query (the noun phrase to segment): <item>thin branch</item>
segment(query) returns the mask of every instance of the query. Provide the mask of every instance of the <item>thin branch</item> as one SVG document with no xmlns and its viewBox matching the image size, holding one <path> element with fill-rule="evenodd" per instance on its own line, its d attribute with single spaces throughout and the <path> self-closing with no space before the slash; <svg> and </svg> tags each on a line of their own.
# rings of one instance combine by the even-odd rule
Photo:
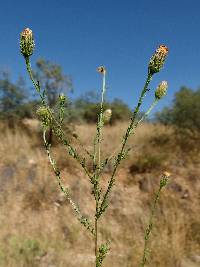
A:
<svg viewBox="0 0 200 267">
<path fill-rule="evenodd" d="M 96 261 L 97 263 L 98 251 L 98 219 L 99 205 L 101 190 L 99 187 L 99 179 L 100 177 L 99 172 L 101 165 L 101 147 L 102 129 L 104 124 L 103 117 L 103 109 L 104 97 L 106 90 L 106 71 L 104 67 L 103 68 L 103 73 L 102 71 L 103 78 L 102 85 L 101 100 L 100 109 L 100 113 L 98 119 L 96 135 L 94 143 L 94 156 L 93 160 L 94 170 L 94 184 L 93 182 L 94 190 L 94 195 L 96 203 L 95 223 L 95 251 Z M 96 148 L 98 145 L 98 163 L 96 166 Z"/>
<path fill-rule="evenodd" d="M 74 210 L 78 220 L 94 235 L 95 231 L 94 232 L 94 228 L 86 217 L 82 215 L 82 214 L 79 208 L 72 199 L 70 195 L 69 190 L 65 188 L 61 180 L 60 171 L 57 166 L 56 162 L 52 157 L 50 151 L 50 145 L 46 140 L 46 132 L 44 129 L 43 134 L 43 138 L 45 147 L 49 160 L 50 163 L 53 169 L 57 179 L 58 184 L 61 190 L 64 194 L 66 198 L 71 205 L 73 209 Z"/>
<path fill-rule="evenodd" d="M 115 180 L 115 177 L 114 179 L 117 170 L 122 160 L 126 155 L 125 148 L 125 146 L 134 126 L 137 115 L 140 109 L 140 107 L 142 103 L 146 93 L 148 90 L 148 86 L 152 78 L 152 75 L 149 73 L 146 80 L 144 87 L 141 94 L 137 105 L 133 113 L 130 124 L 127 129 L 124 137 L 122 143 L 121 149 L 116 158 L 115 164 L 110 180 L 109 180 L 107 189 L 104 195 L 99 209 L 99 213 L 98 216 L 100 217 L 101 215 L 106 209 L 108 205 L 108 197 L 111 189 L 114 184 Z"/>
<path fill-rule="evenodd" d="M 52 118 L 57 127 L 52 127 L 57 137 L 62 141 L 64 145 L 68 147 L 68 152 L 72 157 L 76 159 L 79 164 L 81 165 L 85 172 L 91 180 L 91 176 L 86 166 L 85 165 L 85 159 L 80 157 L 76 151 L 70 143 L 65 136 L 64 132 L 63 132 L 61 124 L 59 123 L 53 115 L 47 104 L 45 100 L 44 94 L 41 93 L 41 90 L 39 82 L 35 82 L 32 72 L 29 56 L 28 58 L 25 58 L 26 62 L 27 70 L 29 74 L 31 81 L 32 81 L 35 88 L 39 94 L 42 101 L 42 103 L 48 110 L 51 115 Z"/>
<path fill-rule="evenodd" d="M 155 215 L 156 207 L 158 203 L 161 192 L 162 189 L 167 185 L 170 174 L 169 174 L 165 172 L 162 177 L 161 179 L 159 188 L 155 195 L 153 203 L 151 210 L 151 212 L 148 225 L 146 229 L 145 230 L 145 234 L 144 238 L 145 242 L 144 243 L 144 247 L 142 259 L 140 265 L 140 267 L 144 267 L 147 261 L 148 247 L 148 243 L 153 227 L 153 220 Z"/>
</svg>

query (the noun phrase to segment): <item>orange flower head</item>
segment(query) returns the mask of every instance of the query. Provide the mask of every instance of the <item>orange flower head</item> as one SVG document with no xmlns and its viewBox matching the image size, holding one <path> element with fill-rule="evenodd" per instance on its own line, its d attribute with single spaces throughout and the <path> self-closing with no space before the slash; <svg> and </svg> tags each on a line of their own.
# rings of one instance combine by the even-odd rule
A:
<svg viewBox="0 0 200 267">
<path fill-rule="evenodd" d="M 160 45 L 156 50 L 153 56 L 151 57 L 148 68 L 149 73 L 152 75 L 160 71 L 162 68 L 164 64 L 164 63 L 169 51 L 168 47 L 164 45 Z"/>
</svg>

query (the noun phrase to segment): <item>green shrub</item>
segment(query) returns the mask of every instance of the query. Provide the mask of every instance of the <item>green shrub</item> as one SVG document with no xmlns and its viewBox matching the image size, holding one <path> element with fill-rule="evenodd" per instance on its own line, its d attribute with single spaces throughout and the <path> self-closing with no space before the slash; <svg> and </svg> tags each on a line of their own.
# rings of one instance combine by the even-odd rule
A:
<svg viewBox="0 0 200 267">
<path fill-rule="evenodd" d="M 88 123 L 97 123 L 98 117 L 98 115 L 100 111 L 99 101 L 100 97 L 96 94 L 93 92 L 89 91 L 83 96 L 82 96 L 76 100 L 72 103 L 70 115 L 70 119 L 74 121 L 84 121 Z M 129 119 L 131 115 L 131 111 L 127 104 L 126 104 L 121 100 L 116 98 L 112 101 L 110 102 L 105 100 L 104 105 L 104 110 L 108 109 L 112 109 L 112 114 L 110 122 L 110 124 L 113 124 L 118 121 L 124 121 L 129 120 Z"/>
<path fill-rule="evenodd" d="M 191 131 L 199 131 L 200 129 L 200 89 L 194 91 L 186 87 L 183 87 L 175 94 L 174 99 L 171 108 L 165 108 L 159 113 L 157 113 L 156 117 L 159 122 L 166 124 L 170 124 L 182 129 L 188 129 Z"/>
<path fill-rule="evenodd" d="M 183 87 L 175 94 L 172 106 L 169 108 L 164 108 L 161 112 L 156 114 L 156 120 L 166 125 L 171 125 L 175 128 L 175 133 L 173 137 L 176 143 L 185 154 L 186 155 L 190 154 L 199 149 L 200 145 L 200 109 L 200 89 L 194 91 L 185 87 Z"/>
<path fill-rule="evenodd" d="M 43 251 L 40 244 L 37 240 L 23 237 L 14 236 L 9 240 L 10 242 L 9 243 L 11 251 L 11 255 L 18 265 L 19 266 L 29 266 L 31 267 L 38 266 L 38 258 L 41 257 L 44 252 Z"/>
<path fill-rule="evenodd" d="M 130 171 L 132 174 L 137 173 L 142 173 L 149 172 L 153 170 L 158 170 L 162 169 L 165 165 L 166 159 L 167 159 L 167 155 L 164 153 L 156 153 L 148 152 L 150 153 L 146 153 L 139 156 L 136 160 L 130 167 Z"/>
</svg>

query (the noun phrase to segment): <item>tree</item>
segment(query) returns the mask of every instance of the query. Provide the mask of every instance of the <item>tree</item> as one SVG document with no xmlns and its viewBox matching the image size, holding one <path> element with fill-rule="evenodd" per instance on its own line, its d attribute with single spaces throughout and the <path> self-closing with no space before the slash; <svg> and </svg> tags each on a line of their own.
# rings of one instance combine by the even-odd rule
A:
<svg viewBox="0 0 200 267">
<path fill-rule="evenodd" d="M 176 93 L 174 97 L 172 106 L 170 108 L 166 108 L 166 107 L 159 113 L 157 113 L 156 118 L 161 123 L 174 125 L 180 129 L 187 129 L 193 132 L 200 131 L 200 89 L 199 89 L 195 91 L 189 88 L 185 87 L 181 87 L 181 89 Z"/>
<path fill-rule="evenodd" d="M 72 110 L 76 114 L 75 119 L 78 118 L 83 120 L 87 122 L 88 123 L 96 123 L 98 118 L 98 115 L 100 111 L 100 107 L 99 102 L 100 96 L 94 92 L 93 91 L 89 91 L 79 98 L 73 103 Z M 112 109 L 112 114 L 110 122 L 112 124 L 118 121 L 122 121 L 129 120 L 129 119 L 131 115 L 131 111 L 127 104 L 125 104 L 122 100 L 115 98 L 112 102 L 108 101 L 105 101 L 103 107 L 104 110 L 108 109 Z"/>
<path fill-rule="evenodd" d="M 25 88 L 25 84 L 24 80 L 20 77 L 16 83 L 16 84 L 12 82 L 11 81 L 9 73 L 5 72 L 4 71 L 1 75 L 0 82 L 0 112 L 1 118 L 6 119 L 10 119 L 22 115 L 21 112 L 20 107 L 24 104 L 26 97 Z"/>
<path fill-rule="evenodd" d="M 61 66 L 44 59 L 38 59 L 36 63 L 36 70 L 34 73 L 35 78 L 39 81 L 42 88 L 44 88 L 47 96 L 49 107 L 54 107 L 59 94 L 62 93 L 66 93 L 66 91 L 72 90 L 72 81 L 70 76 L 63 73 L 62 67 Z"/>
<path fill-rule="evenodd" d="M 195 91 L 191 89 L 186 87 L 182 87 L 175 95 L 173 101 L 172 106 L 168 108 L 165 108 L 159 113 L 156 116 L 157 121 L 162 123 L 166 125 L 172 125 L 175 131 L 174 132 L 173 138 L 180 147 L 182 151 L 186 152 L 186 155 L 190 155 L 195 151 L 199 151 L 200 144 L 200 140 L 199 136 L 200 132 L 200 88 Z"/>
<path fill-rule="evenodd" d="M 72 91 L 72 81 L 70 76 L 63 73 L 62 67 L 59 65 L 49 61 L 41 58 L 37 60 L 36 65 L 36 71 L 32 74 L 34 74 L 36 80 L 40 83 L 40 87 L 44 89 L 47 97 L 48 104 L 50 108 L 55 108 L 56 106 L 57 101 L 58 97 L 61 93 L 65 93 L 65 95 L 68 90 Z M 49 132 L 48 143 L 52 143 L 53 138 L 52 134 L 52 130 L 50 127 Z"/>
</svg>

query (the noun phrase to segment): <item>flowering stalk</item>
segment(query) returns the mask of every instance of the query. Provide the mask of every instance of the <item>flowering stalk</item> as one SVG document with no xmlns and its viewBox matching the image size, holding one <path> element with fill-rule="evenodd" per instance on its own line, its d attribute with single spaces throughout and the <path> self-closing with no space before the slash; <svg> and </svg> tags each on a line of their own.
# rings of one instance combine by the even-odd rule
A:
<svg viewBox="0 0 200 267">
<path fill-rule="evenodd" d="M 134 125 L 131 131 L 130 130 L 130 135 L 134 135 L 135 133 L 135 131 L 139 124 L 145 120 L 156 105 L 160 99 L 166 95 L 167 91 L 168 85 L 166 81 L 162 81 L 158 86 L 155 92 L 155 98 L 153 102 L 149 108 L 144 114 Z M 121 145 L 121 143 L 118 148 L 105 160 L 103 165 L 101 169 L 101 173 L 102 172 L 104 168 L 110 161 L 115 156 L 116 152 L 120 149 Z M 110 114 L 110 111 L 109 112 Z"/>
<path fill-rule="evenodd" d="M 63 143 L 64 145 L 68 147 L 68 151 L 70 155 L 74 157 L 83 168 L 85 172 L 91 179 L 90 174 L 86 167 L 84 161 L 86 160 L 80 158 L 75 149 L 74 149 L 66 138 L 63 131 L 61 127 L 62 121 L 61 116 L 60 119 L 60 123 L 55 119 L 46 102 L 45 97 L 45 91 L 41 92 L 39 81 L 36 82 L 34 78 L 31 66 L 30 60 L 30 56 L 32 55 L 35 45 L 32 32 L 33 31 L 28 28 L 26 28 L 20 35 L 20 50 L 22 54 L 24 57 L 26 63 L 27 71 L 32 82 L 37 92 L 39 93 L 42 103 L 43 106 L 46 110 L 50 114 L 53 121 L 56 126 L 54 128 L 54 132 L 57 136 Z M 64 100 L 62 95 L 60 99 L 61 106 L 63 107 L 63 102 Z M 61 113 L 62 115 L 62 110 Z"/>
<path fill-rule="evenodd" d="M 129 151 L 129 150 L 125 151 L 125 147 L 128 140 L 128 139 L 133 131 L 133 129 L 137 127 L 137 125 L 135 126 L 136 119 L 144 98 L 146 94 L 149 89 L 148 88 L 149 84 L 152 79 L 153 75 L 161 70 L 164 64 L 166 58 L 168 54 L 168 49 L 165 45 L 160 45 L 151 58 L 148 67 L 148 73 L 146 81 L 143 89 L 139 98 L 139 100 L 131 118 L 131 121 L 129 125 L 123 138 L 122 143 L 121 149 L 117 156 L 115 160 L 114 168 L 110 178 L 106 192 L 103 197 L 103 199 L 100 205 L 98 216 L 99 218 L 108 206 L 108 199 L 111 189 L 114 184 L 115 180 L 115 175 L 119 165 L 120 165 L 121 161 L 126 157 Z M 162 89 L 162 93 L 159 98 L 157 93 L 156 92 L 155 94 L 155 98 L 156 98 L 153 104 L 150 108 L 146 115 L 150 112 L 157 102 L 157 100 L 164 96 L 164 91 L 167 91 Z M 165 83 L 164 86 L 160 86 L 163 88 L 167 87 Z"/>
<path fill-rule="evenodd" d="M 94 181 L 93 186 L 95 202 L 96 202 L 95 222 L 95 249 L 96 263 L 97 265 L 98 251 L 98 220 L 99 204 L 101 193 L 101 189 L 99 185 L 100 179 L 99 171 L 101 167 L 101 138 L 102 129 L 104 125 L 103 114 L 103 109 L 104 97 L 106 89 L 106 71 L 105 67 L 101 66 L 96 70 L 102 75 L 103 78 L 102 83 L 101 101 L 100 108 L 100 113 L 98 119 L 97 125 L 96 136 L 94 142 L 94 157 L 93 161 L 94 169 Z M 96 162 L 96 150 L 98 146 L 98 165 Z"/>
<path fill-rule="evenodd" d="M 103 193 L 100 184 L 100 176 L 104 168 L 113 156 L 106 158 L 105 160 L 101 160 L 101 151 L 102 131 L 104 124 L 110 120 L 112 113 L 113 112 L 109 109 L 103 112 L 104 97 L 106 89 L 106 69 L 102 66 L 98 68 L 98 72 L 102 75 L 102 86 L 100 110 L 98 118 L 96 133 L 94 140 L 94 149 L 93 154 L 88 151 L 84 147 L 75 132 L 71 134 L 78 142 L 89 157 L 89 158 L 93 160 L 93 172 L 90 172 L 86 166 L 86 159 L 79 154 L 66 137 L 62 128 L 64 117 L 65 96 L 61 95 L 59 97 L 59 112 L 58 119 L 54 116 L 54 112 L 49 107 L 45 98 L 45 92 L 41 90 L 39 82 L 36 82 L 33 75 L 30 62 L 30 56 L 32 55 L 34 48 L 34 43 L 32 31 L 30 29 L 26 29 L 21 33 L 20 48 L 21 52 L 25 59 L 27 70 L 31 80 L 42 101 L 42 106 L 38 109 L 37 114 L 42 122 L 43 128 L 43 136 L 45 148 L 51 165 L 54 171 L 60 189 L 65 195 L 75 212 L 78 219 L 94 236 L 95 252 L 95 267 L 101 267 L 104 259 L 109 251 L 109 243 L 102 244 L 98 249 L 98 220 L 105 211 L 108 206 L 108 202 L 110 193 L 115 181 L 115 174 L 121 162 L 127 155 L 129 151 L 126 147 L 127 142 L 131 134 L 134 134 L 137 127 L 149 114 L 158 101 L 166 94 L 167 88 L 167 82 L 164 81 L 160 83 L 155 92 L 155 100 L 139 121 L 137 117 L 146 94 L 149 90 L 148 87 L 153 75 L 161 70 L 164 64 L 169 49 L 163 45 L 159 46 L 150 60 L 148 67 L 148 74 L 145 84 L 131 118 L 130 123 L 123 137 L 118 154 L 115 159 L 114 166 L 106 191 Z M 67 148 L 69 155 L 73 157 L 81 166 L 89 178 L 93 188 L 92 194 L 94 196 L 96 207 L 94 218 L 94 227 L 87 218 L 83 216 L 80 210 L 71 197 L 68 190 L 64 186 L 61 179 L 60 172 L 57 166 L 56 161 L 52 158 L 50 149 L 51 145 L 46 139 L 46 131 L 51 128 L 55 135 Z M 162 188 L 166 185 L 168 176 L 165 174 L 161 180 L 159 189 L 154 201 L 151 215 L 149 225 L 145 233 L 145 242 L 144 253 L 141 265 L 143 267 L 146 261 L 147 244 L 152 228 L 152 222 L 157 202 Z"/>
<path fill-rule="evenodd" d="M 63 96 L 60 96 L 60 107 L 62 108 L 59 115 L 59 123 L 53 115 L 53 111 L 49 108 L 45 99 L 45 91 L 41 92 L 40 83 L 35 81 L 32 70 L 30 60 L 30 56 L 32 55 L 34 48 L 34 44 L 33 35 L 31 30 L 27 28 L 21 33 L 20 38 L 20 48 L 21 52 L 25 59 L 28 74 L 36 90 L 39 94 L 41 99 L 42 105 L 37 111 L 37 114 L 40 118 L 42 122 L 44 128 L 44 132 L 43 137 L 45 146 L 49 160 L 54 170 L 60 188 L 65 195 L 68 200 L 77 214 L 79 220 L 90 232 L 94 234 L 94 230 L 87 219 L 82 216 L 80 211 L 71 198 L 68 191 L 64 187 L 61 182 L 60 173 L 56 165 L 56 161 L 51 158 L 50 151 L 50 145 L 46 140 L 46 129 L 51 128 L 56 136 L 60 139 L 65 146 L 67 146 L 69 155 L 76 159 L 77 161 L 82 167 L 87 175 L 91 180 L 91 176 L 85 164 L 85 159 L 80 157 L 79 155 L 66 138 L 61 126 L 63 119 L 63 114 L 64 102 L 65 100 Z"/>
<path fill-rule="evenodd" d="M 142 259 L 140 265 L 140 267 L 144 267 L 147 261 L 148 247 L 148 243 L 153 227 L 153 220 L 155 215 L 156 207 L 158 203 L 162 189 L 167 185 L 170 175 L 170 173 L 166 172 L 164 172 L 162 178 L 161 177 L 159 188 L 155 195 L 155 196 L 152 207 L 148 225 L 145 231 L 144 241 L 145 239 L 143 254 Z"/>
<path fill-rule="evenodd" d="M 29 57 L 25 57 L 26 64 L 28 73 L 31 80 L 32 81 L 35 88 L 39 94 L 44 108 L 51 114 L 52 120 L 54 122 L 51 126 L 54 133 L 65 146 L 67 146 L 69 155 L 71 155 L 81 166 L 84 170 L 88 177 L 91 178 L 91 176 L 85 164 L 85 162 L 84 158 L 81 158 L 76 151 L 76 149 L 72 146 L 67 138 L 66 138 L 61 126 L 61 125 L 55 118 L 49 108 L 46 102 L 44 93 L 41 93 L 40 83 L 35 81 L 33 76 Z"/>
<path fill-rule="evenodd" d="M 79 208 L 76 204 L 72 199 L 69 192 L 69 189 L 66 189 L 63 184 L 60 175 L 60 171 L 58 167 L 57 166 L 56 162 L 52 157 L 50 152 L 51 144 L 48 143 L 46 139 L 46 131 L 44 128 L 43 133 L 43 138 L 45 147 L 49 160 L 50 163 L 53 169 L 57 179 L 58 184 L 61 190 L 64 194 L 66 198 L 71 205 L 76 214 L 77 217 L 81 224 L 85 226 L 92 234 L 93 236 L 95 233 L 94 228 L 91 224 L 89 220 L 84 216 L 82 214 Z"/>
<path fill-rule="evenodd" d="M 116 158 L 114 168 L 110 179 L 108 183 L 108 186 L 106 192 L 103 197 L 103 199 L 100 205 L 98 216 L 99 217 L 101 216 L 104 211 L 105 213 L 105 211 L 108 206 L 108 199 L 111 189 L 114 184 L 115 180 L 115 174 L 119 165 L 121 161 L 126 155 L 124 154 L 125 148 L 125 146 L 127 142 L 132 130 L 138 113 L 140 109 L 140 107 L 147 91 L 148 91 L 148 86 L 152 78 L 152 75 L 149 73 L 146 80 L 144 87 L 141 94 L 137 105 L 133 113 L 130 124 L 127 129 L 123 139 L 121 149 Z"/>
</svg>

